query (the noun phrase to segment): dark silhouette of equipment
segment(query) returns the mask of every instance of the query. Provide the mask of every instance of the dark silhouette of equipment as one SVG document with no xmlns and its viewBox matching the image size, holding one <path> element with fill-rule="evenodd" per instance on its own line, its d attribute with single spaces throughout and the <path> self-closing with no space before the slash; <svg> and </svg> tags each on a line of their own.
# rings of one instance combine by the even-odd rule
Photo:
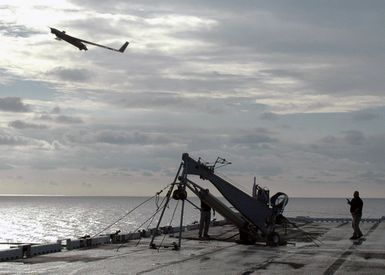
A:
<svg viewBox="0 0 385 275">
<path fill-rule="evenodd" d="M 92 42 L 81 39 L 68 35 L 67 35 L 65 31 L 60 31 L 54 28 L 50 27 L 51 31 L 51 33 L 55 34 L 56 38 L 54 39 L 59 40 L 63 40 L 71 44 L 76 47 L 80 50 L 84 50 L 86 51 L 88 50 L 85 44 L 83 43 L 85 43 L 103 48 L 123 53 L 127 47 L 129 43 L 130 42 L 125 42 L 121 48 L 117 49 L 102 45 Z"/>
<path fill-rule="evenodd" d="M 182 201 L 182 211 L 180 224 L 182 228 L 183 217 L 184 201 L 188 201 L 186 189 L 190 190 L 209 206 L 224 217 L 231 223 L 238 227 L 240 235 L 240 242 L 250 244 L 254 243 L 258 240 L 265 240 L 267 245 L 274 246 L 286 243 L 275 230 L 277 226 L 286 223 L 287 219 L 282 214 L 288 201 L 288 197 L 285 193 L 279 192 L 270 198 L 268 190 L 257 187 L 253 196 L 248 195 L 221 177 L 215 174 L 215 170 L 217 163 L 221 167 L 230 163 L 224 159 L 218 158 L 216 162 L 212 165 L 202 162 L 201 159 L 195 160 L 185 152 L 182 157 L 182 163 L 181 163 L 174 181 L 169 190 L 167 196 L 167 202 L 164 207 L 162 214 L 158 222 L 158 228 L 170 197 Z M 213 195 L 206 189 L 200 186 L 188 178 L 189 175 L 197 175 L 203 180 L 208 180 L 236 210 L 231 209 Z M 182 231 L 180 227 L 179 234 L 179 246 L 180 248 Z M 154 236 L 149 246 L 153 246 Z M 174 187 L 178 188 L 172 193 Z"/>
</svg>

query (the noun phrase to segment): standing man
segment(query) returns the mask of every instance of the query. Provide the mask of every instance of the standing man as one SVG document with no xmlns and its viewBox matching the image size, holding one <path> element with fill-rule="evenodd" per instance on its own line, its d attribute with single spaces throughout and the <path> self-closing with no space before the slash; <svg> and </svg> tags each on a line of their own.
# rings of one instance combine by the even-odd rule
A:
<svg viewBox="0 0 385 275">
<path fill-rule="evenodd" d="M 363 202 L 359 196 L 359 192 L 355 191 L 353 195 L 353 199 L 351 200 L 347 199 L 348 203 L 350 206 L 350 210 L 352 217 L 352 226 L 354 231 L 353 235 L 350 239 L 354 240 L 359 238 L 363 236 L 363 235 L 359 227 L 359 225 L 362 215 Z"/>
<path fill-rule="evenodd" d="M 199 238 L 202 239 L 209 239 L 208 231 L 209 229 L 211 218 L 211 207 L 202 200 L 201 201 L 200 217 L 199 232 Z M 207 192 L 208 192 L 207 188 L 206 191 Z M 203 236 L 202 234 L 203 232 Z"/>
</svg>

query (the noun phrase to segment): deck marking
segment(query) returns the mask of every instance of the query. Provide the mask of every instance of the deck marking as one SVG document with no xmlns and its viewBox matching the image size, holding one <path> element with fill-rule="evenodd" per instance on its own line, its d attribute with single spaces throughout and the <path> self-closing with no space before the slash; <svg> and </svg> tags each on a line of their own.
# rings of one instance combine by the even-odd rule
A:
<svg viewBox="0 0 385 275">
<path fill-rule="evenodd" d="M 343 253 L 342 253 L 338 259 L 330 265 L 324 273 L 324 275 L 330 275 L 335 274 L 335 273 L 343 264 L 346 261 L 347 257 L 351 255 L 354 251 L 354 249 L 357 244 L 355 243 L 354 243 Z M 368 236 L 378 227 L 379 223 L 380 222 L 377 222 L 370 228 L 366 234 L 366 236 Z M 367 240 L 365 239 L 361 240 L 363 241 Z M 359 242 L 361 243 L 357 243 L 360 244 L 363 242 Z"/>
</svg>

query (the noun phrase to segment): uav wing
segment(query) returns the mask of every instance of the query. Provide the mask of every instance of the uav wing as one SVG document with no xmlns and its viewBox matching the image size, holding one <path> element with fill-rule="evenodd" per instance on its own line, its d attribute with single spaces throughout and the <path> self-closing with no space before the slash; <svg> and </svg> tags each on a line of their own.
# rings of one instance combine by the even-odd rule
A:
<svg viewBox="0 0 385 275">
<path fill-rule="evenodd" d="M 90 44 L 96 46 L 107 49 L 114 51 L 120 52 L 123 53 L 127 47 L 129 43 L 129 42 L 126 41 L 120 49 L 116 49 L 106 46 L 95 43 L 88 41 L 80 39 L 77 39 L 80 41 L 84 43 Z"/>
</svg>

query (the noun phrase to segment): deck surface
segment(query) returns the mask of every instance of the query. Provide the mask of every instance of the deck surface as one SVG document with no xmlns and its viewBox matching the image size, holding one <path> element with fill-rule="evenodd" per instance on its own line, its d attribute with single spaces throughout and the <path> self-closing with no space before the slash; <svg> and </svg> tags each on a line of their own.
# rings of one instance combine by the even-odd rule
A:
<svg viewBox="0 0 385 275">
<path fill-rule="evenodd" d="M 150 238 L 146 238 L 139 241 L 131 241 L 123 245 L 109 244 L 95 248 L 65 251 L 9 262 L 0 263 L 0 274 L 7 274 L 118 274 L 354 274 L 385 274 L 385 221 L 381 222 L 365 222 L 360 225 L 365 236 L 356 242 L 349 239 L 352 233 L 351 223 L 345 222 L 308 222 L 298 223 L 301 230 L 294 228 L 287 230 L 288 245 L 268 248 L 263 242 L 252 245 L 243 245 L 235 243 L 237 230 L 229 225 L 214 227 L 210 228 L 211 240 L 198 240 L 196 230 L 184 232 L 182 247 L 179 251 L 172 250 L 172 242 L 178 242 L 177 238 L 158 236 L 155 243 L 162 246 L 158 249 L 149 249 Z"/>
</svg>

